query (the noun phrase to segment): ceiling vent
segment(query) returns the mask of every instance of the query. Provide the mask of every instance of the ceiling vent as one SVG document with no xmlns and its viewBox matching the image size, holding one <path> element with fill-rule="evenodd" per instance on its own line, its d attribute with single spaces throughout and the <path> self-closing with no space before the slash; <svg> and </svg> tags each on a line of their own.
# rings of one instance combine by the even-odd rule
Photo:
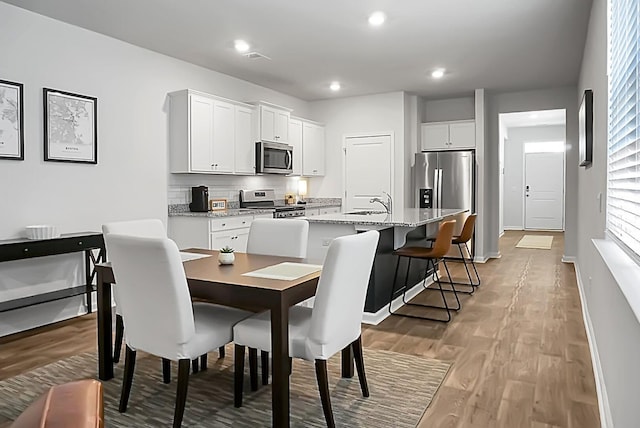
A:
<svg viewBox="0 0 640 428">
<path fill-rule="evenodd" d="M 246 58 L 251 59 L 265 59 L 270 60 L 272 59 L 256 51 L 253 52 L 250 52 L 243 54 Z"/>
</svg>

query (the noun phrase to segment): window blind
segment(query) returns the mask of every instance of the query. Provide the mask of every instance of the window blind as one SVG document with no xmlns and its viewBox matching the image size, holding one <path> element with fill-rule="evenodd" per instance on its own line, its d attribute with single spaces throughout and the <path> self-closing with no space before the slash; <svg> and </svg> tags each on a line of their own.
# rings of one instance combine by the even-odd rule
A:
<svg viewBox="0 0 640 428">
<path fill-rule="evenodd" d="M 609 75 L 609 97 L 607 215 L 607 230 L 637 255 L 640 255 L 640 112 L 639 84 L 640 76 L 639 58 L 640 50 L 640 2 L 636 0 L 610 0 Z"/>
</svg>

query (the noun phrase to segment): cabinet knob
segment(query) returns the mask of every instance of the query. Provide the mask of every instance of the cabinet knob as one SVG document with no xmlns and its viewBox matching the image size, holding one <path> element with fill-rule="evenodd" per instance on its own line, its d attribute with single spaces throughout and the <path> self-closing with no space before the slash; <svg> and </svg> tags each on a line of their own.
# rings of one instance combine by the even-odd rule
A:
<svg viewBox="0 0 640 428">
<path fill-rule="evenodd" d="M 84 242 L 80 241 L 79 240 L 78 245 L 83 245 L 83 243 Z"/>
<path fill-rule="evenodd" d="M 25 247 L 24 252 L 28 252 L 29 250 L 30 249 L 26 248 Z"/>
</svg>

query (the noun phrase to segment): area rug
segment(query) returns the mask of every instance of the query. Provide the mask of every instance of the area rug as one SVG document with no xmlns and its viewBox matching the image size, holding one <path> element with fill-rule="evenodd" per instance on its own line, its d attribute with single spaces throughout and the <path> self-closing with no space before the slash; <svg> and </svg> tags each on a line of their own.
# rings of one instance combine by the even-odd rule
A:
<svg viewBox="0 0 640 428">
<path fill-rule="evenodd" d="M 329 361 L 331 398 L 336 425 L 340 427 L 416 427 L 420 419 L 449 370 L 450 364 L 441 361 L 386 351 L 365 349 L 365 367 L 370 390 L 370 398 L 362 397 L 357 375 L 350 379 L 340 378 L 340 359 L 337 355 Z M 208 370 L 191 375 L 183 427 L 271 427 L 271 388 L 263 386 L 255 393 L 250 390 L 248 373 L 245 374 L 244 400 L 241 408 L 233 407 L 233 359 L 229 352 L 225 359 L 216 359 L 217 353 L 210 354 Z M 104 383 L 105 427 L 171 427 L 174 407 L 177 365 L 172 366 L 172 381 L 170 385 L 162 384 L 161 365 L 158 358 L 138 353 L 132 391 L 127 413 L 121 415 L 118 411 L 123 366 L 122 362 L 115 367 L 115 379 Z M 95 354 L 90 353 L 74 356 L 0 382 L 0 416 L 13 420 L 34 400 L 50 386 L 78 379 L 96 377 L 97 362 Z M 295 427 L 326 427 L 316 383 L 314 364 L 295 359 L 291 383 L 291 425 Z"/>
<path fill-rule="evenodd" d="M 524 237 L 517 243 L 516 247 L 519 248 L 544 249 L 551 249 L 553 240 L 553 236 L 545 235 L 524 235 Z"/>
</svg>

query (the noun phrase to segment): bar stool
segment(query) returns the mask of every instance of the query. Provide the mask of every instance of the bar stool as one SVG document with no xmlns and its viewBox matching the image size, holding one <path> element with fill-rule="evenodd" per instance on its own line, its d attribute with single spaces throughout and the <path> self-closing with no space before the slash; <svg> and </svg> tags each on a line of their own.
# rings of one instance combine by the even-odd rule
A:
<svg viewBox="0 0 640 428">
<path fill-rule="evenodd" d="M 452 245 L 456 245 L 458 246 L 462 261 L 465 267 L 466 272 L 469 279 L 469 283 L 464 283 L 454 282 L 454 284 L 467 285 L 475 288 L 480 286 L 481 282 L 473 257 L 468 246 L 468 243 L 471 239 L 473 235 L 477 214 L 471 214 L 466 219 L 461 232 L 459 236 L 454 236 L 452 240 Z M 472 278 L 467 262 L 470 262 L 473 268 L 476 279 L 476 283 Z M 464 246 L 469 257 L 465 257 L 463 250 L 462 246 Z"/>
<path fill-rule="evenodd" d="M 394 252 L 398 257 L 390 299 L 389 308 L 389 313 L 393 315 L 444 322 L 449 322 L 451 319 L 451 311 L 458 311 L 461 307 L 459 298 L 444 258 L 451 246 L 455 221 L 447 221 L 440 224 L 438 234 L 432 247 L 404 247 L 399 249 Z M 428 290 L 425 284 L 431 267 L 434 282 L 437 284 L 444 306 L 421 304 L 408 302 L 406 299 L 406 294 L 412 259 L 421 259 L 427 261 L 423 283 L 423 287 Z M 405 305 L 439 309 L 445 309 L 448 318 L 444 319 L 406 314 L 394 313 L 391 308 L 394 295 L 396 291 L 396 284 L 401 257 L 408 257 L 408 262 L 403 289 L 402 299 Z M 454 294 L 457 303 L 457 307 L 449 307 L 443 287 L 437 269 L 438 262 L 442 262 L 448 277 L 451 290 Z"/>
<path fill-rule="evenodd" d="M 451 281 L 457 285 L 461 285 L 470 287 L 470 290 L 455 290 L 459 293 L 472 295 L 475 291 L 475 288 L 479 287 L 481 282 L 477 269 L 469 248 L 468 243 L 472 238 L 477 217 L 477 214 L 471 214 L 466 219 L 461 232 L 460 235 L 452 237 L 451 245 L 457 245 L 460 253 L 460 258 L 452 257 L 447 257 L 444 259 L 457 262 L 462 261 L 466 271 L 469 282 L 461 282 Z M 470 262 L 473 268 L 476 280 L 473 279 L 467 262 Z M 463 250 L 463 245 L 466 250 L 469 257 L 466 257 Z M 435 241 L 435 238 L 429 238 L 429 241 Z M 446 289 L 443 291 L 452 291 Z"/>
</svg>

